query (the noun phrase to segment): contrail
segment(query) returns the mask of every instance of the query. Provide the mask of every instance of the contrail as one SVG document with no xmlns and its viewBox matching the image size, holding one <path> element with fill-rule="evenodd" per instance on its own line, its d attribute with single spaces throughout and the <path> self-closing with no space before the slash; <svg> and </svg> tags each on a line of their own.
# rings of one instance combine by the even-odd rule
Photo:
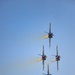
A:
<svg viewBox="0 0 75 75">
<path fill-rule="evenodd" d="M 10 71 L 14 71 L 18 72 L 23 70 L 27 71 L 25 70 L 28 70 L 35 65 L 37 65 L 35 64 L 39 62 L 43 59 L 39 58 L 35 58 L 33 59 L 29 59 L 24 61 L 12 63 L 13 64 L 7 64 L 3 67 L 1 68 L 0 66 L 0 75 L 5 75 L 9 73 Z"/>
</svg>

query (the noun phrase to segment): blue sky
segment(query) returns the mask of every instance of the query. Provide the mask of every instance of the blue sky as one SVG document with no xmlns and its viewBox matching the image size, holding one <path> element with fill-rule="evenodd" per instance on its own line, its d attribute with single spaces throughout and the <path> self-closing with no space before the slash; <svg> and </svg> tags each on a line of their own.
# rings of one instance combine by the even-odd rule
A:
<svg viewBox="0 0 75 75">
<path fill-rule="evenodd" d="M 56 71 L 56 62 L 55 62 L 50 65 L 50 72 L 54 75 L 63 75 L 67 74 L 70 75 L 75 74 L 75 58 L 74 60 L 75 54 L 75 50 L 74 52 L 75 46 L 74 47 L 75 43 L 75 1 L 73 0 L 52 0 L 12 0 L 14 1 L 10 0 L 4 1 L 6 0 L 1 0 L 0 3 L 0 69 L 1 75 L 24 75 L 29 74 L 33 75 L 34 74 L 38 75 L 42 75 L 42 73 L 46 73 L 47 69 L 46 68 L 47 67 L 46 63 L 47 62 L 55 58 L 50 55 L 56 53 L 56 44 L 58 44 L 59 49 L 59 53 L 61 56 L 61 61 L 59 61 L 59 72 Z M 27 68 L 25 63 L 28 61 L 34 61 L 34 59 L 41 57 L 36 54 L 42 53 L 42 47 L 43 43 L 45 47 L 45 53 L 48 57 L 47 61 L 45 62 L 45 71 L 42 70 L 42 66 L 41 61 L 37 63 L 29 64 L 29 66 L 27 66 Z M 51 21 L 52 27 L 52 31 L 54 34 L 54 38 L 53 36 L 51 44 L 51 48 L 49 51 L 48 44 L 48 39 L 45 40 L 41 39 L 41 36 L 45 34 L 44 31 L 48 31 L 49 24 Z M 20 63 L 22 66 L 24 63 L 24 67 L 23 67 L 17 64 Z M 12 66 L 13 64 L 13 68 Z M 19 66 L 16 66 L 17 65 Z"/>
</svg>

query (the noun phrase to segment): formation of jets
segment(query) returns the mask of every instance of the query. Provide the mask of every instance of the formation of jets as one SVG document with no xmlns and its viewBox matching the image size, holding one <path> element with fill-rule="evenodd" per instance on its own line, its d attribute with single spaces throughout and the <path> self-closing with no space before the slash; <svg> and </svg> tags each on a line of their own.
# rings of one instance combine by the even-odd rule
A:
<svg viewBox="0 0 75 75">
<path fill-rule="evenodd" d="M 49 32 L 44 32 L 48 34 L 47 36 L 44 36 L 44 39 L 49 38 L 49 49 L 51 46 L 51 37 L 52 39 L 54 35 L 51 31 L 51 22 L 49 25 Z M 60 61 L 60 55 L 58 55 L 58 45 L 56 45 L 56 55 L 52 55 L 55 56 L 55 60 L 52 62 L 56 61 L 57 63 L 57 72 L 58 70 L 58 61 Z M 42 59 L 43 71 L 44 69 L 44 61 L 45 61 L 47 57 L 44 53 L 44 44 L 43 47 L 42 56 L 41 54 L 37 54 L 39 55 L 43 58 L 40 59 Z M 42 75 L 53 75 L 51 74 L 50 74 L 49 67 L 49 63 L 47 66 L 47 74 L 42 73 L 44 74 Z"/>
</svg>

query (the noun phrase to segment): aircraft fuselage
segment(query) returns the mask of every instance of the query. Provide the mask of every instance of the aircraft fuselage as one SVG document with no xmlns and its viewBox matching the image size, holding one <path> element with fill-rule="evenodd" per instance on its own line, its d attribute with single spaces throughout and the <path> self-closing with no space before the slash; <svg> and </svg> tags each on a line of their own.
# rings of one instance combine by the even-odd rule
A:
<svg viewBox="0 0 75 75">
<path fill-rule="evenodd" d="M 53 33 L 49 33 L 48 36 L 50 38 L 54 37 L 53 36 Z"/>
<path fill-rule="evenodd" d="M 46 60 L 47 56 L 46 58 L 46 55 L 43 55 L 42 58 L 42 60 Z"/>
<path fill-rule="evenodd" d="M 60 56 L 56 56 L 56 61 L 59 61 L 60 60 Z"/>
</svg>

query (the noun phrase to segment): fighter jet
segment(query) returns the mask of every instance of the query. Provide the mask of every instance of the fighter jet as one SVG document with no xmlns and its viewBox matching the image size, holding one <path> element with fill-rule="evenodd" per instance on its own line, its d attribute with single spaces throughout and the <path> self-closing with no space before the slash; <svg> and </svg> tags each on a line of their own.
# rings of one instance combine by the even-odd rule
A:
<svg viewBox="0 0 75 75">
<path fill-rule="evenodd" d="M 42 56 L 42 60 L 43 69 L 44 71 L 44 59 L 45 61 L 47 57 L 44 53 L 44 44 L 43 47 L 42 55 L 41 54 L 37 54 L 41 56 Z"/>
<path fill-rule="evenodd" d="M 42 75 L 53 75 L 51 74 L 50 73 L 49 68 L 49 64 L 47 67 L 48 72 L 47 70 L 47 74 L 42 73 L 44 74 Z"/>
<path fill-rule="evenodd" d="M 49 38 L 49 47 L 50 49 L 51 42 L 51 38 L 53 38 L 53 33 L 51 31 L 51 24 L 50 22 L 49 28 L 49 32 L 44 32 L 48 34 L 47 36 L 44 36 L 44 39 Z"/>
<path fill-rule="evenodd" d="M 55 60 L 57 63 L 57 72 L 58 70 L 58 61 L 60 61 L 60 55 L 58 55 L 58 45 L 56 45 L 56 55 L 52 55 L 55 56 Z"/>
</svg>

